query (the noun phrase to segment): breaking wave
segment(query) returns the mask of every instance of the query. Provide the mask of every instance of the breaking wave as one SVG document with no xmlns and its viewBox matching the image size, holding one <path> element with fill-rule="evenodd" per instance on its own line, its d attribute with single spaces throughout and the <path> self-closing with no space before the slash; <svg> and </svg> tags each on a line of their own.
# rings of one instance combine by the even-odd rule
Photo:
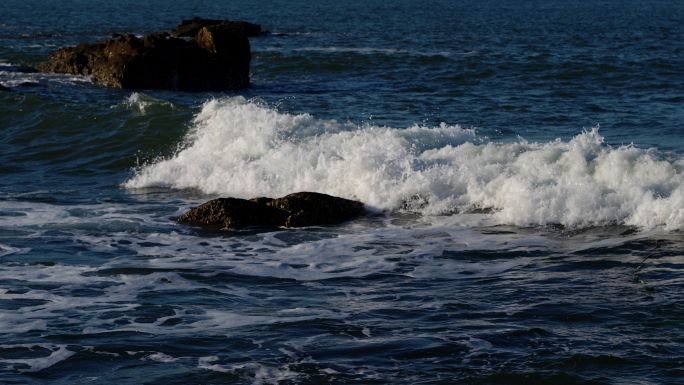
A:
<svg viewBox="0 0 684 385">
<path fill-rule="evenodd" d="M 312 115 L 282 113 L 259 102 L 233 97 L 206 102 L 176 154 L 140 168 L 124 185 L 129 188 L 167 187 L 177 189 L 197 189 L 207 194 L 248 198 L 258 196 L 280 196 L 297 191 L 314 191 L 360 200 L 373 210 L 409 210 L 431 215 L 488 209 L 499 223 L 522 226 L 556 224 L 577 227 L 617 223 L 645 228 L 664 227 L 671 230 L 684 228 L 684 161 L 680 155 L 627 145 L 614 148 L 606 144 L 597 127 L 581 133 L 567 142 L 560 139 L 546 143 L 531 143 L 522 138 L 516 143 L 497 143 L 479 135 L 473 130 L 445 124 L 435 127 L 416 125 L 406 128 L 381 127 L 315 119 Z"/>
</svg>

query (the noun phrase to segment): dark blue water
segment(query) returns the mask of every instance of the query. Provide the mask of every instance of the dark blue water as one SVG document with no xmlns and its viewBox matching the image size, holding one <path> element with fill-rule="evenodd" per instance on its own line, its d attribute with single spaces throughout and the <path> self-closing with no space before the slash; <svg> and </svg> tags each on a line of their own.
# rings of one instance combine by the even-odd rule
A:
<svg viewBox="0 0 684 385">
<path fill-rule="evenodd" d="M 0 83 L 13 91 L 0 93 L 0 383 L 103 383 L 200 384 L 428 383 L 679 384 L 684 376 L 684 281 L 682 277 L 684 198 L 684 4 L 670 1 L 524 1 L 401 1 L 179 2 L 25 1 L 5 0 L 0 6 Z M 143 34 L 168 29 L 194 16 L 255 22 L 275 34 L 252 38 L 251 89 L 228 94 L 111 89 L 79 76 L 25 73 L 59 47 L 107 39 L 113 33 Z M 352 222 L 328 227 L 211 231 L 178 224 L 171 219 L 216 196 L 279 196 L 306 189 L 361 200 L 373 214 Z"/>
</svg>

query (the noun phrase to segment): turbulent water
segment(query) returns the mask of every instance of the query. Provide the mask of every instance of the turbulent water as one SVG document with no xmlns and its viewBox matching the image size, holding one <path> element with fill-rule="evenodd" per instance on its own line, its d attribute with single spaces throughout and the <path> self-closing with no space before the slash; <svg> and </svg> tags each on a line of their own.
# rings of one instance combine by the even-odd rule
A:
<svg viewBox="0 0 684 385">
<path fill-rule="evenodd" d="M 0 93 L 0 382 L 15 384 L 226 384 L 404 383 L 409 384 L 680 384 L 684 376 L 684 28 L 684 3 L 668 1 L 403 1 L 180 2 L 27 1 L 5 0 L 0 6 L 0 83 L 13 91 Z M 59 47 L 107 39 L 113 32 L 143 34 L 168 29 L 193 16 L 251 21 L 274 33 L 252 39 L 251 88 L 236 94 L 112 89 L 92 82 L 87 77 L 26 72 Z M 295 229 L 206 230 L 173 221 L 188 209 L 215 197 L 279 197 L 296 191 L 315 191 L 362 201 L 371 214 L 341 225 Z"/>
</svg>

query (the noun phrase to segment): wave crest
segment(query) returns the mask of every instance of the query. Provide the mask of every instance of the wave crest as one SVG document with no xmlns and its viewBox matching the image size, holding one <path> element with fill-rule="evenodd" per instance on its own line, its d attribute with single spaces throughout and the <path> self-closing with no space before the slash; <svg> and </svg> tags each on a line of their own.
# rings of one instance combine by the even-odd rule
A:
<svg viewBox="0 0 684 385">
<path fill-rule="evenodd" d="M 209 194 L 248 198 L 256 196 L 280 196 L 297 191 L 314 191 L 360 200 L 375 210 L 411 209 L 430 215 L 489 208 L 500 223 L 522 226 L 556 224 L 571 226 L 588 226 L 606 223 L 620 223 L 648 228 L 663 226 L 669 229 L 678 229 L 684 226 L 684 185 L 682 178 L 684 163 L 681 157 L 651 149 L 641 149 L 631 146 L 609 147 L 598 133 L 598 127 L 580 134 L 566 143 L 559 139 L 548 143 L 530 143 L 521 138 L 517 143 L 496 143 L 477 135 L 474 130 L 443 124 L 437 127 L 414 126 L 402 129 L 319 120 L 308 114 L 286 114 L 240 97 L 208 101 L 197 116 L 181 150 L 171 157 L 143 167 L 124 186 L 128 188 L 165 187 L 180 189 L 195 188 Z"/>
</svg>

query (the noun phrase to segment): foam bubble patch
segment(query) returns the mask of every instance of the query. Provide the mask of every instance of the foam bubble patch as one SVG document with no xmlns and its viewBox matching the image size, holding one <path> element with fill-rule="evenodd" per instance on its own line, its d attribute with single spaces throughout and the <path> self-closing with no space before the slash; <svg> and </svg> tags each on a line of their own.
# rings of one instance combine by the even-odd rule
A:
<svg viewBox="0 0 684 385">
<path fill-rule="evenodd" d="M 25 344 L 21 345 L 4 345 L 1 349 L 16 350 L 28 353 L 35 354 L 35 351 L 43 351 L 44 356 L 36 358 L 10 359 L 0 359 L 0 362 L 5 363 L 10 365 L 10 369 L 20 372 L 36 372 L 50 367 L 58 363 L 67 359 L 76 353 L 67 349 L 66 345 L 34 344 L 36 345 Z"/>
</svg>

